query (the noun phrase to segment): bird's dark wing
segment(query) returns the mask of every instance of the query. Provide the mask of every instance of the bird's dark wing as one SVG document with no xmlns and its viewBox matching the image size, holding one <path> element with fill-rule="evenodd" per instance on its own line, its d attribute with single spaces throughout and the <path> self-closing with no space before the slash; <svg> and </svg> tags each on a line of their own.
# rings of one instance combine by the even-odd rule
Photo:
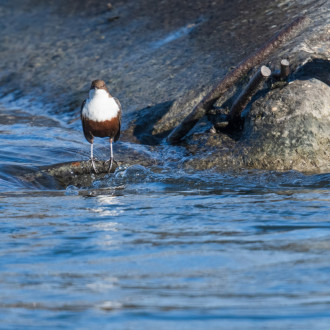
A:
<svg viewBox="0 0 330 330">
<path fill-rule="evenodd" d="M 118 139 L 119 139 L 121 126 L 122 114 L 122 108 L 120 103 L 118 99 L 116 98 L 114 98 L 115 101 L 119 108 L 118 115 L 119 124 L 119 128 L 117 133 L 115 137 L 114 138 L 115 143 Z"/>
<path fill-rule="evenodd" d="M 87 128 L 87 125 L 84 116 L 82 114 L 83 109 L 86 103 L 86 100 L 84 100 L 81 106 L 81 110 L 80 113 L 81 119 L 84 135 L 86 139 L 89 143 L 93 143 L 93 136 L 89 131 Z"/>
</svg>

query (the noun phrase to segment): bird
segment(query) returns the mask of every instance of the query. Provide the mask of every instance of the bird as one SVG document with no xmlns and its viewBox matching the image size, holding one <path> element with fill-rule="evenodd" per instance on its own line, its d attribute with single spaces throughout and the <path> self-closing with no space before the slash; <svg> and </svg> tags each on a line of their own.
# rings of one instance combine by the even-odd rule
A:
<svg viewBox="0 0 330 330">
<path fill-rule="evenodd" d="M 94 137 L 109 137 L 110 147 L 109 171 L 110 173 L 113 163 L 113 148 L 112 144 L 118 140 L 120 135 L 122 112 L 122 108 L 119 100 L 111 95 L 104 81 L 99 79 L 92 81 L 88 98 L 84 100 L 81 106 L 81 119 L 84 136 L 91 145 L 91 160 L 93 168 L 96 174 L 97 172 L 94 161 L 93 152 L 93 147 Z"/>
</svg>

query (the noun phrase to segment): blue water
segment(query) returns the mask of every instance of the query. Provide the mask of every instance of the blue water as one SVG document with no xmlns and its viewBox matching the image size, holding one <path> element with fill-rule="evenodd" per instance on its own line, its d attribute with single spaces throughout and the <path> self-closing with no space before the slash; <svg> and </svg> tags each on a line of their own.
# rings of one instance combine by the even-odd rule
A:
<svg viewBox="0 0 330 330">
<path fill-rule="evenodd" d="M 141 162 L 122 164 L 115 174 L 82 188 L 71 186 L 57 190 L 51 186 L 35 185 L 22 179 L 22 175 L 40 166 L 88 158 L 90 145 L 84 140 L 78 121 L 71 125 L 61 118 L 37 115 L 38 109 L 5 105 L 0 110 L 0 321 L 0 329 L 59 328 L 88 329 L 328 329 L 330 322 L 330 239 L 329 192 L 330 174 L 304 174 L 293 171 L 283 173 L 268 171 L 243 170 L 239 173 L 191 172 L 184 170 L 179 161 L 184 151 L 162 147 L 150 149 L 122 142 L 114 146 L 117 158 L 124 157 L 120 150 L 144 152 Z M 99 140 L 96 153 L 99 158 L 107 158 L 107 142 Z M 150 166 L 143 158 L 154 157 Z"/>
</svg>

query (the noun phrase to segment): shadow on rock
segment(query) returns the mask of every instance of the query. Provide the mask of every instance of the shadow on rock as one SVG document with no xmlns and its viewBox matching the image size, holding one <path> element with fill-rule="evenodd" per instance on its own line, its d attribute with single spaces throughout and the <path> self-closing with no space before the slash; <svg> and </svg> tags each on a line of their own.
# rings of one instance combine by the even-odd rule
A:
<svg viewBox="0 0 330 330">
<path fill-rule="evenodd" d="M 130 125 L 130 129 L 125 132 L 124 135 L 132 135 L 139 143 L 149 145 L 158 145 L 163 138 L 167 136 L 171 128 L 167 130 L 166 129 L 161 132 L 157 133 L 154 129 L 156 124 L 165 116 L 170 109 L 174 101 L 169 101 L 160 103 L 153 106 L 149 106 L 145 108 L 138 111 L 135 118 Z"/>
<path fill-rule="evenodd" d="M 315 59 L 303 65 L 295 74 L 295 79 L 304 80 L 308 80 L 312 78 L 315 78 L 323 82 L 329 86 L 330 86 L 330 61 L 321 59 Z"/>
</svg>

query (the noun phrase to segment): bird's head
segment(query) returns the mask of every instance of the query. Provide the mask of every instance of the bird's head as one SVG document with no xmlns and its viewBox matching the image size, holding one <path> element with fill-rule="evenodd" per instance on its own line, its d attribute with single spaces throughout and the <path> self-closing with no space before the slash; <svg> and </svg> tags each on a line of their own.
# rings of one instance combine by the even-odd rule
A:
<svg viewBox="0 0 330 330">
<path fill-rule="evenodd" d="M 107 90 L 107 87 L 104 81 L 102 80 L 97 79 L 97 80 L 92 81 L 92 83 L 90 89 L 103 89 Z"/>
<path fill-rule="evenodd" d="M 99 79 L 92 81 L 92 83 L 90 89 L 90 95 L 92 96 L 96 94 L 103 93 L 104 93 L 105 90 L 109 96 L 111 96 L 107 87 L 104 81 Z"/>
</svg>

